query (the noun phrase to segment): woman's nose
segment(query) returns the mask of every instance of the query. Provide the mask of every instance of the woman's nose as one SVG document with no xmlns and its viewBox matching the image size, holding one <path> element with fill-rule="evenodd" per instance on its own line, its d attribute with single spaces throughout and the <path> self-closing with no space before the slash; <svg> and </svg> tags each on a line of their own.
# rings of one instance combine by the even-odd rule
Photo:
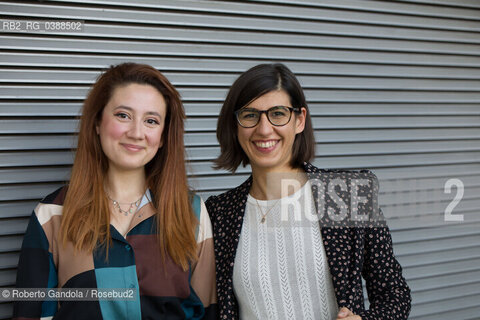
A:
<svg viewBox="0 0 480 320">
<path fill-rule="evenodd" d="M 265 135 L 266 135 L 270 134 L 273 130 L 272 125 L 268 119 L 267 116 L 267 114 L 263 113 L 260 117 L 259 122 L 257 125 L 256 129 L 258 133 Z"/>
<path fill-rule="evenodd" d="M 136 139 L 142 139 L 143 137 L 143 128 L 142 123 L 139 123 L 139 121 L 133 121 L 132 120 L 131 125 L 128 131 L 128 137 Z"/>
</svg>

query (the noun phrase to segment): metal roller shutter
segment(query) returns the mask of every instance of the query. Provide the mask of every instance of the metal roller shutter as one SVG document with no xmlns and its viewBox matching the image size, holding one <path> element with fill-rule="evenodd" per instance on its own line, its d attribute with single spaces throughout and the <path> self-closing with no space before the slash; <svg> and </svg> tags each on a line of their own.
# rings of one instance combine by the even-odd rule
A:
<svg viewBox="0 0 480 320">
<path fill-rule="evenodd" d="M 101 69 L 125 61 L 148 63 L 163 71 L 181 92 L 188 115 L 186 141 L 192 184 L 204 198 L 237 185 L 247 177 L 249 168 L 242 168 L 233 176 L 225 172 L 212 170 L 211 161 L 220 152 L 215 136 L 216 118 L 228 88 L 239 73 L 261 62 L 280 61 L 286 63 L 298 76 L 305 90 L 313 118 L 317 145 L 316 166 L 328 168 L 371 168 L 380 178 L 380 203 L 392 229 L 396 255 L 402 264 L 413 295 L 412 319 L 480 319 L 480 3 L 475 0 L 408 0 L 399 1 L 335 0 L 288 0 L 247 2 L 144 0 L 134 1 L 67 0 L 63 1 L 1 1 L 2 19 L 77 19 L 85 21 L 84 31 L 75 33 L 0 32 L 0 287 L 14 286 L 19 249 L 28 218 L 36 201 L 68 180 L 78 113 L 86 93 Z M 444 191 L 446 180 L 455 178 L 463 181 L 465 193 L 452 214 L 464 214 L 464 221 L 445 222 L 445 211 L 455 196 Z M 11 303 L 1 303 L 0 318 L 11 317 Z"/>
</svg>

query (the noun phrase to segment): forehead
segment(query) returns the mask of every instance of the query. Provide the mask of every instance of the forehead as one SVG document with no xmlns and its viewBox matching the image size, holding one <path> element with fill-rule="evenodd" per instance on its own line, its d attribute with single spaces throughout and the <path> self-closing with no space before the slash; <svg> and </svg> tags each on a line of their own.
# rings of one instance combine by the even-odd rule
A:
<svg viewBox="0 0 480 320">
<path fill-rule="evenodd" d="M 291 106 L 290 97 L 286 91 L 282 90 L 275 90 L 264 94 L 257 98 L 247 105 L 245 107 L 258 109 L 263 110 L 269 109 L 270 107 L 282 105 L 280 106 Z"/>
<path fill-rule="evenodd" d="M 115 88 L 110 99 L 107 104 L 106 108 L 115 108 L 121 106 L 129 107 L 135 110 L 148 112 L 149 111 L 165 112 L 166 104 L 163 95 L 154 87 L 150 85 L 132 83 Z"/>
</svg>

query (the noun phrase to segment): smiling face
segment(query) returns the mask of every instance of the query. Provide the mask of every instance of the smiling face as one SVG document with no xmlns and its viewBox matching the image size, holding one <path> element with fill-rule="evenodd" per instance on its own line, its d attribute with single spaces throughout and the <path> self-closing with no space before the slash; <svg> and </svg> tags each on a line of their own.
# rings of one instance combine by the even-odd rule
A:
<svg viewBox="0 0 480 320">
<path fill-rule="evenodd" d="M 153 158 L 162 144 L 162 135 L 167 109 L 165 101 L 161 93 L 152 86 L 134 83 L 118 87 L 114 90 L 112 96 L 103 110 L 101 119 L 95 130 L 100 138 L 102 149 L 109 161 L 109 170 L 127 171 L 132 170 L 143 170 L 144 166 Z"/>
<path fill-rule="evenodd" d="M 301 108 L 301 114 L 293 114 L 289 122 L 283 126 L 274 126 L 268 120 L 265 114 L 262 115 L 258 124 L 252 128 L 244 128 L 237 124 L 237 132 L 238 140 L 243 150 L 249 159 L 253 171 L 261 170 L 267 172 L 288 172 L 292 170 L 290 163 L 292 155 L 292 148 L 296 134 L 303 131 L 305 124 L 306 108 Z M 254 100 L 243 108 L 252 108 L 260 110 L 267 110 L 274 106 L 284 106 L 291 107 L 290 98 L 288 94 L 283 90 L 275 90 L 267 93 Z"/>
</svg>

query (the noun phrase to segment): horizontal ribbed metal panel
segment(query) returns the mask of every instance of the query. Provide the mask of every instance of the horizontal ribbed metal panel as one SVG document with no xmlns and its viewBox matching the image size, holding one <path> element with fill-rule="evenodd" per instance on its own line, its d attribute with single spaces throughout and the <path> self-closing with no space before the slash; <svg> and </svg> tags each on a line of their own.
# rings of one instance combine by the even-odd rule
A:
<svg viewBox="0 0 480 320">
<path fill-rule="evenodd" d="M 413 295 L 412 319 L 479 319 L 480 309 L 480 127 L 480 3 L 475 0 L 410 0 L 388 1 L 348 0 L 259 0 L 250 2 L 141 0 L 135 2 L 96 0 L 66 0 L 62 1 L 1 1 L 2 19 L 77 19 L 85 21 L 84 32 L 46 33 L 0 32 L 0 286 L 14 286 L 18 255 L 28 216 L 38 200 L 68 180 L 76 143 L 77 119 L 83 99 L 101 70 L 109 65 L 129 61 L 151 64 L 164 72 L 181 92 L 188 117 L 185 140 L 191 185 L 205 198 L 236 186 L 249 176 L 249 168 L 240 168 L 236 174 L 212 170 L 212 160 L 220 153 L 215 133 L 217 116 L 228 88 L 239 73 L 258 63 L 274 61 L 285 62 L 298 76 L 304 88 L 313 118 L 317 148 L 314 164 L 327 168 L 372 168 L 380 179 L 380 203 L 388 219 L 395 245 L 395 252 L 402 265 Z M 444 192 L 446 180 L 459 178 L 465 186 L 463 197 L 452 213 L 464 216 L 464 221 L 445 222 L 445 210 L 455 196 Z M 12 304 L 4 303 L 0 305 L 0 318 L 10 318 Z"/>
</svg>

